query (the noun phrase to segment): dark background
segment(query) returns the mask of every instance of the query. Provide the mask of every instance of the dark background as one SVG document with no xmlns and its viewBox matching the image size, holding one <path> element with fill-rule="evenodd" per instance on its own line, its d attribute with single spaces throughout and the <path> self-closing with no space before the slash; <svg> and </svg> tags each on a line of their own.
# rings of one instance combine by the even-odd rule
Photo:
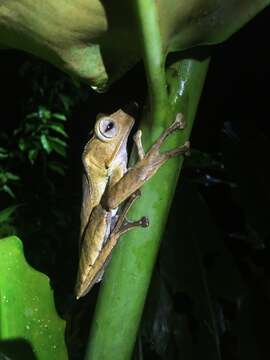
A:
<svg viewBox="0 0 270 360">
<path fill-rule="evenodd" d="M 137 359 L 142 348 L 146 359 L 186 359 L 201 358 L 199 353 L 208 359 L 216 358 L 215 337 L 219 339 L 223 359 L 270 359 L 268 333 L 269 315 L 269 244 L 270 237 L 269 216 L 270 184 L 269 151 L 269 94 L 270 72 L 269 31 L 270 11 L 266 9 L 224 44 L 211 47 L 212 60 L 198 110 L 191 140 L 193 150 L 192 155 L 186 162 L 181 182 L 178 186 L 165 237 L 155 271 L 152 285 L 134 355 Z M 23 161 L 10 165 L 22 179 L 14 188 L 15 199 L 0 191 L 0 209 L 13 204 L 22 203 L 13 220 L 13 225 L 23 242 L 28 260 L 34 267 L 50 276 L 55 295 L 58 310 L 61 316 L 68 320 L 67 341 L 72 359 L 81 358 L 88 332 L 87 317 L 91 318 L 98 286 L 80 302 L 74 305 L 72 296 L 77 264 L 77 246 L 81 189 L 81 153 L 98 112 L 109 112 L 134 99 L 142 107 L 147 91 L 143 64 L 139 64 L 104 94 L 97 94 L 85 85 L 77 87 L 66 76 L 51 66 L 21 52 L 7 50 L 1 51 L 0 62 L 1 93 L 0 104 L 1 132 L 7 134 L 7 138 L 0 138 L 0 147 L 6 145 L 11 150 L 16 148 L 14 131 L 24 120 L 26 114 L 34 110 L 39 104 L 60 108 L 57 97 L 49 100 L 50 89 L 57 83 L 62 85 L 57 89 L 71 99 L 67 114 L 66 130 L 68 134 L 67 156 L 62 159 L 66 167 L 65 177 L 47 172 L 45 180 L 41 169 L 42 159 L 33 166 Z M 214 327 L 208 334 L 204 323 L 208 321 Z M 180 232 L 185 241 L 183 246 L 178 239 Z"/>
</svg>

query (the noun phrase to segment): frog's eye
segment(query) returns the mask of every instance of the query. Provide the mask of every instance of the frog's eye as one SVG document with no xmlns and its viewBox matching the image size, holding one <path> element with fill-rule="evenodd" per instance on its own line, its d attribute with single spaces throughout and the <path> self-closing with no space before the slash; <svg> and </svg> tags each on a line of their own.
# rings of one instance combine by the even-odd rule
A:
<svg viewBox="0 0 270 360">
<path fill-rule="evenodd" d="M 95 132 L 98 138 L 103 141 L 109 141 L 117 135 L 118 131 L 117 126 L 114 120 L 108 117 L 109 118 L 104 118 L 104 117 L 97 121 L 95 128 Z"/>
</svg>

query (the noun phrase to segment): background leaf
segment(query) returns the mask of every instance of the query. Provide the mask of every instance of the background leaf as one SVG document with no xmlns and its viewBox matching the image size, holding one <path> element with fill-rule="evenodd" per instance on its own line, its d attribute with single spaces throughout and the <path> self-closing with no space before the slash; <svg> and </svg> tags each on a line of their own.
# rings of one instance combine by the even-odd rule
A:
<svg viewBox="0 0 270 360">
<path fill-rule="evenodd" d="M 50 144 L 45 134 L 42 134 L 40 138 L 41 143 L 43 148 L 48 154 L 50 153 L 52 149 Z"/>
<path fill-rule="evenodd" d="M 53 293 L 49 284 L 49 280 L 45 275 L 38 272 L 29 266 L 24 258 L 22 245 L 20 241 L 17 237 L 8 237 L 0 240 L 0 311 L 1 315 L 0 322 L 0 351 L 2 342 L 15 340 L 13 346 L 6 350 L 5 355 L 9 356 L 13 359 L 29 359 L 26 354 L 20 352 L 20 346 L 16 347 L 16 340 L 21 339 L 28 343 L 32 350 L 38 360 L 58 359 L 63 360 L 67 359 L 67 354 L 64 339 L 65 322 L 58 317 L 55 309 L 53 299 Z"/>
<path fill-rule="evenodd" d="M 12 205 L 14 206 L 10 206 L 6 208 L 5 209 L 0 211 L 0 223 L 2 223 L 8 221 L 12 214 L 15 212 L 19 205 Z"/>
</svg>

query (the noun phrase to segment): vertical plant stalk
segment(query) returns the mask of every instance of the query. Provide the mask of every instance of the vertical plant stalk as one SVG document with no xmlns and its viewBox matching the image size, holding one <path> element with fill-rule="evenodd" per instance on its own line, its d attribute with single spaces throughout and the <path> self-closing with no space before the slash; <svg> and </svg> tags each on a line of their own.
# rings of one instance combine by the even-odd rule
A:
<svg viewBox="0 0 270 360">
<path fill-rule="evenodd" d="M 167 115 L 168 103 L 167 89 L 165 71 L 165 62 L 166 58 L 162 46 L 162 41 L 160 33 L 156 1 L 149 0 L 136 0 L 136 8 L 140 32 L 142 39 L 141 39 L 144 62 L 146 73 L 148 79 L 150 99 L 150 108 L 152 116 L 157 122 L 162 122 Z"/>
<path fill-rule="evenodd" d="M 116 360 L 130 359 L 134 345 L 153 268 L 166 223 L 168 213 L 183 160 L 183 157 L 170 160 L 159 171 L 142 189 L 142 196 L 134 205 L 129 213 L 129 219 L 137 219 L 144 215 L 149 216 L 150 226 L 146 229 L 136 229 L 122 237 L 113 253 L 112 259 L 106 271 L 101 287 L 92 325 L 85 359 L 90 360 L 105 359 Z M 170 140 L 170 148 L 182 144 L 189 137 L 208 66 L 208 60 L 200 61 L 192 59 L 186 59 L 175 64 L 169 69 L 168 80 L 175 91 L 170 98 L 171 114 L 184 110 L 185 117 L 188 124 L 187 129 Z M 149 121 L 143 121 L 141 125 L 144 135 L 150 131 Z M 151 132 L 160 128 L 160 124 L 155 125 L 155 119 L 151 126 Z M 144 136 L 144 144 L 149 145 L 149 137 Z M 172 118 L 167 117 L 167 125 L 171 124 Z M 181 241 L 181 229 L 179 229 L 179 241 Z"/>
<path fill-rule="evenodd" d="M 150 228 L 132 230 L 126 235 L 122 237 L 113 253 L 112 259 L 106 271 L 101 287 L 89 338 L 85 359 L 90 360 L 125 360 L 131 357 L 148 289 L 160 242 L 163 234 L 175 188 L 184 157 L 178 157 L 167 162 L 149 182 L 142 188 L 142 196 L 134 205 L 129 213 L 129 219 L 137 219 L 144 215 L 148 216 L 150 221 Z M 137 0 L 138 6 L 138 11 L 144 46 L 144 58 L 148 79 L 150 96 L 151 110 L 142 120 L 143 142 L 145 149 L 149 148 L 162 130 L 171 124 L 177 112 L 183 112 L 187 123 L 186 129 L 173 135 L 167 142 L 166 147 L 171 148 L 181 145 L 189 138 L 197 107 L 208 67 L 209 60 L 184 59 L 173 64 L 164 72 L 165 55 L 162 49 L 155 4 L 152 0 Z M 181 242 L 181 229 L 179 229 L 180 238 Z"/>
</svg>

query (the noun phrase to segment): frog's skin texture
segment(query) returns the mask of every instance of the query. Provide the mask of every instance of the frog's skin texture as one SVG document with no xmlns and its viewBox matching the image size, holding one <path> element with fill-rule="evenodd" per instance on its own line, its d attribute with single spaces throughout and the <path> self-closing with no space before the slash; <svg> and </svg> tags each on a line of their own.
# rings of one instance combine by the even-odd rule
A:
<svg viewBox="0 0 270 360">
<path fill-rule="evenodd" d="M 121 109 L 108 116 L 102 116 L 97 119 L 93 136 L 87 144 L 83 153 L 83 161 L 85 172 L 83 180 L 83 200 L 81 214 L 81 248 L 78 275 L 75 291 L 77 299 L 87 294 L 95 283 L 101 280 L 105 266 L 109 260 L 112 251 L 121 235 L 135 226 L 148 227 L 148 220 L 144 217 L 138 221 L 131 223 L 126 220 L 126 215 L 133 202 L 140 194 L 139 190 L 144 183 L 153 176 L 156 172 L 169 158 L 186 153 L 189 149 L 189 142 L 175 149 L 161 153 L 159 151 L 161 146 L 168 136 L 177 130 L 184 128 L 183 115 L 177 114 L 176 119 L 169 128 L 164 131 L 145 155 L 141 141 L 142 134 L 139 129 L 133 138 L 137 148 L 139 160 L 135 165 L 127 170 L 127 139 L 134 122 L 133 118 Z M 120 213 L 116 215 L 118 207 L 126 201 Z"/>
</svg>

